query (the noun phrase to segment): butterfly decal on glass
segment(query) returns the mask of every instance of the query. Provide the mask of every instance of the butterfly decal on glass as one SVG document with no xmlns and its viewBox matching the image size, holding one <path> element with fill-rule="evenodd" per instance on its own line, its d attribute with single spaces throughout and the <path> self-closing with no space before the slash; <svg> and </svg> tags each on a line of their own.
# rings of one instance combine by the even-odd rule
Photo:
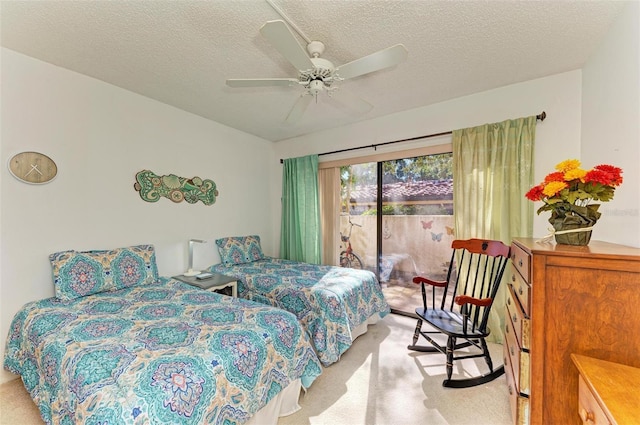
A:
<svg viewBox="0 0 640 425">
<path fill-rule="evenodd" d="M 453 227 L 445 226 L 447 234 L 448 235 L 454 235 L 454 229 Z"/>
<path fill-rule="evenodd" d="M 440 242 L 441 242 L 443 234 L 443 232 L 439 233 L 437 233 L 431 232 L 431 236 L 433 241 Z"/>
<path fill-rule="evenodd" d="M 434 220 L 426 221 L 421 220 L 422 225 L 423 229 L 431 229 L 433 224 Z"/>
<path fill-rule="evenodd" d="M 383 229 L 383 238 L 385 239 L 389 239 L 391 236 L 391 232 L 387 224 L 385 222 L 385 225 Z"/>
</svg>

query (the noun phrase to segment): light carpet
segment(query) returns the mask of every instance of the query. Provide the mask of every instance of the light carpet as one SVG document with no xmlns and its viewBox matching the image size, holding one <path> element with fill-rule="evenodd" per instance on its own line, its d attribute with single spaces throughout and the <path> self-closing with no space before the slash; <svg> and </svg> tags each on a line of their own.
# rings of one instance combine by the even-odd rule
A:
<svg viewBox="0 0 640 425">
<path fill-rule="evenodd" d="M 508 391 L 504 375 L 490 383 L 472 388 L 460 389 L 443 388 L 441 384 L 446 375 L 444 355 L 413 352 L 406 349 L 412 338 L 415 320 L 400 315 L 389 315 L 376 325 L 370 326 L 367 333 L 359 337 L 338 363 L 326 368 L 300 400 L 302 409 L 294 414 L 280 419 L 277 425 L 390 425 L 439 424 L 482 425 L 506 425 L 511 423 Z M 20 381 L 16 380 L 0 386 L 0 425 L 42 425 L 38 411 Z M 454 375 L 460 376 L 475 372 L 479 369 L 484 372 L 486 368 L 483 359 L 469 359 L 454 367 Z M 502 345 L 489 345 L 495 365 L 502 364 Z"/>
</svg>

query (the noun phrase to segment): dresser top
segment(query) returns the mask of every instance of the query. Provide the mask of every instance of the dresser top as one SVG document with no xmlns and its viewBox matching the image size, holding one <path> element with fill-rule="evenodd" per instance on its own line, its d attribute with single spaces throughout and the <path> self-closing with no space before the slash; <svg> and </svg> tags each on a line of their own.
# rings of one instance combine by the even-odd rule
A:
<svg viewBox="0 0 640 425">
<path fill-rule="evenodd" d="M 552 253 L 555 255 L 578 256 L 601 257 L 609 257 L 614 256 L 618 259 L 622 259 L 640 261 L 640 248 L 636 248 L 607 242 L 591 240 L 588 246 L 578 246 L 559 244 L 552 242 L 540 242 L 541 238 L 524 238 L 516 237 L 513 241 L 531 253 L 546 254 Z"/>
<path fill-rule="evenodd" d="M 618 424 L 635 424 L 640 416 L 640 369 L 629 366 L 580 355 L 572 354 L 571 358 L 585 381 L 600 403 Z"/>
</svg>

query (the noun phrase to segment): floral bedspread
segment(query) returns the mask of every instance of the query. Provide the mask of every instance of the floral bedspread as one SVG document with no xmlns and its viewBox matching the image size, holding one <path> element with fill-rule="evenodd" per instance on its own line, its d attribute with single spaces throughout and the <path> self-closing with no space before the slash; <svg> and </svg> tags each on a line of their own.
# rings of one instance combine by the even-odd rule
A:
<svg viewBox="0 0 640 425">
<path fill-rule="evenodd" d="M 321 366 L 307 337 L 293 314 L 261 304 L 204 291 L 174 280 L 163 278 L 159 283 L 92 295 L 69 301 L 58 301 L 54 298 L 28 303 L 14 317 L 8 337 L 4 363 L 5 369 L 22 376 L 25 386 L 38 406 L 45 423 L 53 424 L 242 424 L 292 381 L 301 377 L 303 386 L 308 387 L 321 372 Z"/>
<path fill-rule="evenodd" d="M 382 318 L 391 311 L 384 297 L 380 285 L 374 274 L 370 271 L 328 266 L 315 265 L 276 258 L 268 258 L 249 263 L 230 265 L 218 264 L 211 266 L 209 270 L 238 278 L 238 296 L 284 309 L 295 314 L 311 338 L 321 363 L 326 366 L 338 361 L 340 357 L 352 344 L 351 329 L 361 324 L 374 314 L 379 314 Z"/>
</svg>

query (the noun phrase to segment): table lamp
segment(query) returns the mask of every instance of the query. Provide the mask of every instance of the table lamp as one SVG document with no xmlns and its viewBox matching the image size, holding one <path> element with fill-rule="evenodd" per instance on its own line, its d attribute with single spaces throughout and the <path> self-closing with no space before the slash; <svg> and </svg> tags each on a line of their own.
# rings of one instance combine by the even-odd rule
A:
<svg viewBox="0 0 640 425">
<path fill-rule="evenodd" d="M 187 276 L 193 276 L 197 275 L 201 273 L 201 271 L 197 270 L 193 270 L 193 249 L 194 243 L 206 243 L 206 241 L 204 240 L 194 239 L 190 239 L 188 243 L 189 250 L 188 263 L 188 270 L 182 275 Z"/>
</svg>

